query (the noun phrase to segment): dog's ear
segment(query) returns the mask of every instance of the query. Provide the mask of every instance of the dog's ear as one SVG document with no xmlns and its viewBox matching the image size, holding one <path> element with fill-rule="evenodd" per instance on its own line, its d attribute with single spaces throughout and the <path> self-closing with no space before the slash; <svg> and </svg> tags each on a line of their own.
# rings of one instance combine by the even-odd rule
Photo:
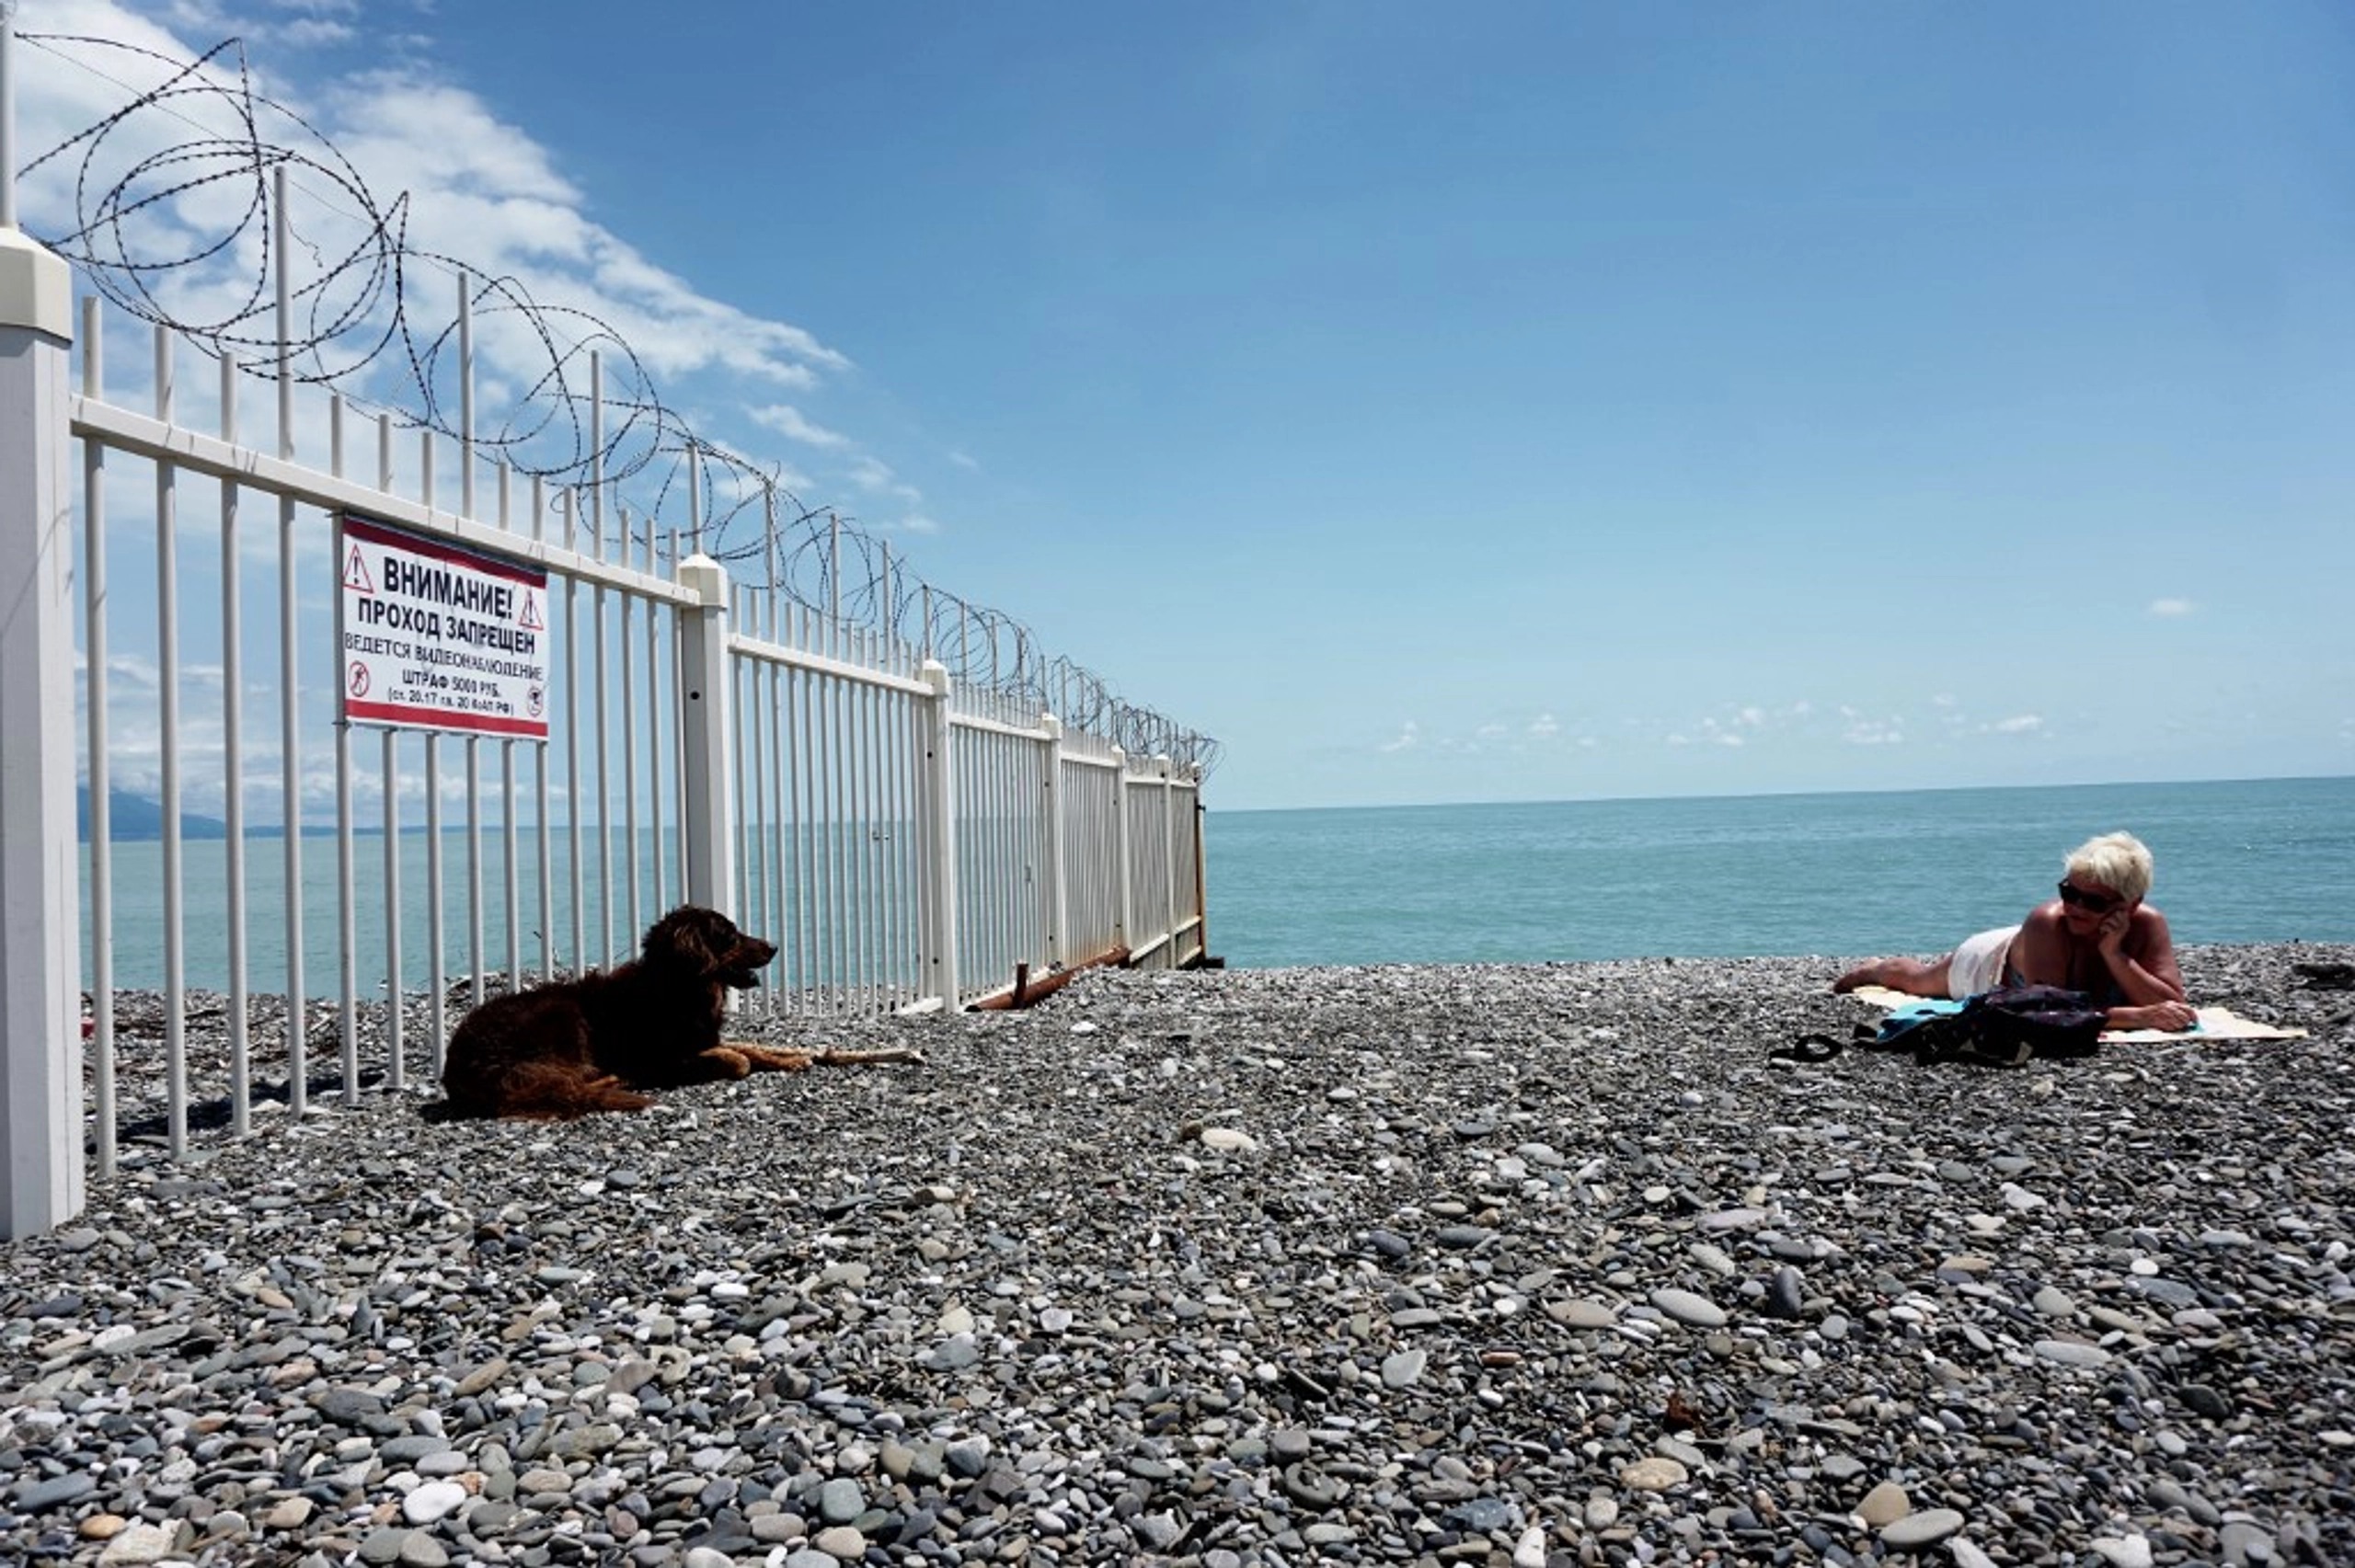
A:
<svg viewBox="0 0 2355 1568">
<path fill-rule="evenodd" d="M 642 947 L 643 957 L 650 964 L 674 967 L 697 973 L 708 968 L 711 956 L 703 930 L 702 910 L 690 906 L 683 906 L 663 916 L 647 932 Z"/>
<path fill-rule="evenodd" d="M 664 917 L 647 934 L 644 953 L 649 961 L 672 963 L 700 976 L 718 970 L 739 938 L 733 923 L 718 911 L 695 906 L 683 906 Z"/>
</svg>

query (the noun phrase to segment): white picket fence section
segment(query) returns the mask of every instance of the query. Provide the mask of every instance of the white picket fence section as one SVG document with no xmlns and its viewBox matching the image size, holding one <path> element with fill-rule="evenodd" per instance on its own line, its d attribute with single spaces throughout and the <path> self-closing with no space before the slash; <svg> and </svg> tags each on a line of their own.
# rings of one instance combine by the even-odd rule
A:
<svg viewBox="0 0 2355 1568">
<path fill-rule="evenodd" d="M 717 905 L 781 945 L 752 1011 L 808 1019 L 812 1031 L 905 1008 L 971 1006 L 1095 961 L 1179 967 L 1205 957 L 1200 777 L 953 680 L 922 637 L 912 641 L 738 582 L 696 550 L 697 523 L 677 537 L 643 526 L 599 480 L 553 487 L 477 461 L 470 438 L 442 439 L 348 404 L 222 359 L 191 384 L 172 333 L 155 327 L 144 395 L 116 394 L 99 302 L 83 300 L 76 331 L 65 266 L 4 225 L 0 227 L 0 1235 L 46 1229 L 80 1210 L 86 1171 L 111 1172 L 131 1148 L 179 1160 L 206 1131 L 246 1134 L 259 1118 L 433 1081 L 454 1010 L 488 988 L 621 960 L 659 914 L 683 900 Z M 546 571 L 552 654 L 546 740 L 336 723 L 327 692 L 343 672 L 338 574 L 344 518 L 365 519 Z M 161 845 L 119 844 L 110 829 L 113 738 L 131 726 L 155 740 Z M 159 933 L 160 974 L 126 1019 L 117 1001 L 124 933 Z M 224 1015 L 226 1054 L 190 1053 L 190 1015 L 199 1003 Z M 184 837 L 186 801 L 218 801 L 224 839 Z M 155 592 L 121 596 L 113 581 L 133 555 Z M 239 394 L 275 392 L 262 440 Z M 76 846 L 76 779 L 88 789 L 87 852 Z"/>
</svg>

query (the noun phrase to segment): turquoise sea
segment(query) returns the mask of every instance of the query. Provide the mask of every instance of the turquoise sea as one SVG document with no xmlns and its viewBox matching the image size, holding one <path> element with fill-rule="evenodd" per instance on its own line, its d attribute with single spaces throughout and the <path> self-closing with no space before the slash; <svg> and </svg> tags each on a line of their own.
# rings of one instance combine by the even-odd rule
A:
<svg viewBox="0 0 2355 1568">
<path fill-rule="evenodd" d="M 1213 778 L 1206 830 L 1210 950 L 1236 967 L 1398 962 L 1533 962 L 1655 956 L 1839 955 L 1942 950 L 1972 931 L 2013 921 L 2052 889 L 2066 851 L 2094 833 L 2125 828 L 2153 846 L 2158 868 L 2154 898 L 2183 942 L 2355 941 L 2355 777 L 2273 781 L 1277 811 L 1221 811 Z M 115 984 L 154 988 L 163 978 L 159 846 L 128 841 L 114 849 Z M 188 984 L 219 990 L 227 974 L 221 843 L 187 845 L 185 959 Z M 271 839 L 248 845 L 249 978 L 256 989 L 283 989 L 283 942 L 270 912 L 283 910 L 281 843 Z M 333 842 L 304 841 L 306 990 L 329 995 L 339 971 Z M 359 984 L 372 996 L 383 982 L 383 840 L 359 841 Z M 610 944 L 592 934 L 591 961 L 625 955 L 662 903 L 643 864 L 638 924 L 631 921 L 618 854 L 608 879 L 590 878 L 592 933 L 600 886 L 614 887 Z M 420 905 L 426 881 L 424 834 L 401 841 L 406 988 L 428 981 Z M 467 973 L 465 840 L 444 834 L 449 976 Z M 491 834 L 484 871 L 488 967 L 505 968 L 503 859 Z M 537 964 L 539 919 L 526 892 L 523 961 Z M 566 879 L 562 836 L 555 854 L 560 889 Z"/>
<path fill-rule="evenodd" d="M 2157 876 L 2150 901 L 2166 913 L 2178 943 L 2355 942 L 2355 778 L 2337 778 L 1312 810 L 1219 811 L 1214 779 L 1208 794 L 1209 949 L 1236 967 L 1403 962 L 1535 962 L 1637 956 L 1861 955 L 1944 950 L 1975 930 L 2013 921 L 2053 890 L 2068 850 L 2100 831 L 2131 830 L 2153 848 Z"/>
</svg>

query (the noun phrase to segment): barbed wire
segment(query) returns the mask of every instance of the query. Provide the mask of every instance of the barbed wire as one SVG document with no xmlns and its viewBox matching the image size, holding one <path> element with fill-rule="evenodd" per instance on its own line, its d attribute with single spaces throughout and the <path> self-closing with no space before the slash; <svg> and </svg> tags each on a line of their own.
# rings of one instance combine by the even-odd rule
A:
<svg viewBox="0 0 2355 1568">
<path fill-rule="evenodd" d="M 622 550 L 653 554 L 673 536 L 730 566 L 732 576 L 842 624 L 872 628 L 941 662 L 966 686 L 1054 712 L 1072 728 L 1209 773 L 1220 757 L 1218 741 L 1120 697 L 1095 672 L 1042 648 L 1020 621 L 924 581 L 887 543 L 839 510 L 806 503 L 768 466 L 699 436 L 661 396 L 645 361 L 613 323 L 586 309 L 538 302 L 523 281 L 411 244 L 409 193 L 380 200 L 351 160 L 304 116 L 257 89 L 242 40 L 231 37 L 189 61 L 121 40 L 82 35 L 16 32 L 15 39 L 117 83 L 128 96 L 120 107 L 24 164 L 17 175 L 72 166 L 73 226 L 31 235 L 72 263 L 109 303 L 258 377 L 331 386 L 354 405 L 473 447 L 483 458 L 562 488 L 604 485 L 616 498 Z M 460 326 L 499 338 L 501 365 L 529 364 L 500 408 L 466 429 Z M 142 89 L 93 63 L 115 58 L 162 76 Z M 446 315 L 425 303 L 427 274 L 454 279 Z M 281 177 L 306 197 L 304 227 L 276 199 Z M 277 308 L 281 272 L 290 309 Z"/>
</svg>

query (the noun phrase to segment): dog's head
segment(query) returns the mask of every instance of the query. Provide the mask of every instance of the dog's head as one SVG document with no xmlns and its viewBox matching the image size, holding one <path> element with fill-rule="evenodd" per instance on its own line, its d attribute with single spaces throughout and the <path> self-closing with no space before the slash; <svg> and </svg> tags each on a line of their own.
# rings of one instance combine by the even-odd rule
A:
<svg viewBox="0 0 2355 1568">
<path fill-rule="evenodd" d="M 775 957 L 775 944 L 741 931 L 734 922 L 718 911 L 695 906 L 682 906 L 666 915 L 647 932 L 641 952 L 649 966 L 684 967 L 697 976 L 734 989 L 751 989 L 759 983 L 757 971 Z"/>
</svg>

